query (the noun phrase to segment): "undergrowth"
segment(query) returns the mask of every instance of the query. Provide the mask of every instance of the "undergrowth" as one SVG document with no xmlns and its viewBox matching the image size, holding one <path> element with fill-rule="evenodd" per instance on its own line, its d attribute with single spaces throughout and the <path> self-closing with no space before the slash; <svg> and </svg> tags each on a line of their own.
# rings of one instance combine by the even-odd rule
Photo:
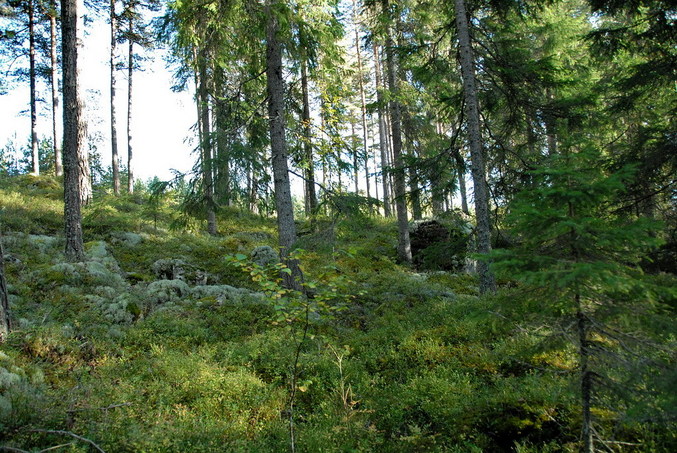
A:
<svg viewBox="0 0 677 453">
<path fill-rule="evenodd" d="M 301 266 L 314 294 L 329 307 L 344 302 L 330 317 L 318 312 L 310 318 L 307 335 L 302 337 L 283 326 L 303 322 L 303 312 L 287 311 L 252 277 L 258 268 L 246 259 L 255 246 L 275 246 L 274 220 L 227 210 L 219 214 L 219 236 L 211 237 L 198 229 L 176 230 L 176 203 L 169 197 L 161 205 L 149 206 L 147 195 L 102 198 L 84 210 L 87 263 L 64 263 L 59 182 L 48 178 L 19 177 L 0 181 L 5 266 L 15 329 L 0 350 L 0 446 L 31 451 L 67 444 L 70 451 L 92 451 L 90 441 L 107 452 L 229 451 L 276 452 L 289 450 L 290 375 L 294 374 L 294 419 L 297 451 L 577 452 L 580 419 L 577 396 L 575 352 L 568 342 L 561 340 L 562 325 L 541 322 L 546 300 L 536 303 L 529 289 L 511 284 L 492 297 L 479 297 L 475 276 L 445 272 L 416 273 L 395 263 L 396 227 L 389 221 L 369 217 L 317 219 L 299 240 Z M 648 382 L 642 397 L 621 407 L 600 404 L 596 425 L 612 451 L 676 451 L 677 443 L 669 415 L 675 405 L 669 372 L 662 380 Z M 649 323 L 638 320 L 633 325 L 662 347 L 664 364 L 674 360 L 673 298 L 659 295 L 666 312 Z M 655 278 L 663 288 L 674 284 L 674 279 L 666 275 Z M 227 255 L 236 256 L 240 266 L 228 264 Z"/>
</svg>

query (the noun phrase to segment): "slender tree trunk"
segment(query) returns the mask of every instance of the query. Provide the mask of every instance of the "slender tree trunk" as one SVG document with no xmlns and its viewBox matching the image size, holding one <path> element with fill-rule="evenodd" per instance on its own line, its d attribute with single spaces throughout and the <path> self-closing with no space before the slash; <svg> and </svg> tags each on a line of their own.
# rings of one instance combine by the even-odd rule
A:
<svg viewBox="0 0 677 453">
<path fill-rule="evenodd" d="M 357 16 L 357 4 L 356 0 L 353 0 L 353 7 L 354 13 L 353 20 L 355 28 L 355 45 L 358 69 L 358 84 L 360 96 L 360 107 L 362 130 L 362 152 L 364 160 L 365 172 L 366 196 L 370 197 L 369 165 L 368 138 L 368 134 L 366 108 L 366 101 L 364 84 L 363 69 L 359 34 Z"/>
<path fill-rule="evenodd" d="M 115 62 L 117 43 L 117 27 L 116 0 L 110 0 L 110 14 L 111 36 L 110 71 L 110 103 L 111 125 L 111 139 L 113 189 L 115 195 L 119 195 L 120 191 L 119 158 L 118 152 L 117 131 L 116 100 L 116 62 Z"/>
<path fill-rule="evenodd" d="M 582 453 L 594 453 L 592 418 L 591 410 L 592 390 L 592 373 L 589 367 L 589 358 L 591 353 L 588 329 L 589 331 L 589 322 L 580 295 L 577 291 L 574 295 L 574 302 L 577 309 L 577 321 L 579 348 L 579 364 L 580 378 L 582 423 L 581 430 L 581 436 L 583 444 Z M 580 251 L 576 245 L 578 241 L 578 233 L 571 227 L 569 234 L 571 253 L 576 263 L 581 261 Z M 568 202 L 568 214 L 570 219 L 575 219 L 575 211 L 572 203 Z"/>
<path fill-rule="evenodd" d="M 202 155 L 202 170 L 204 185 L 204 194 L 207 212 L 208 233 L 214 236 L 217 232 L 216 223 L 216 218 L 214 208 L 214 192 L 212 168 L 212 143 L 210 131 L 210 127 L 209 96 L 207 86 L 208 81 L 207 68 L 208 55 L 201 55 L 198 62 L 199 68 L 199 86 L 198 101 L 200 105 L 200 123 L 202 130 L 201 134 L 202 139 L 201 143 Z"/>
<path fill-rule="evenodd" d="M 387 153 L 387 127 L 383 110 L 384 101 L 382 91 L 382 86 L 379 47 L 375 42 L 373 46 L 374 54 L 374 69 L 378 108 L 377 112 L 379 127 L 379 147 L 381 164 L 384 214 L 385 217 L 391 217 L 392 213 L 390 207 L 390 195 L 387 171 L 388 164 Z"/>
<path fill-rule="evenodd" d="M 291 275 L 284 274 L 285 278 L 284 284 L 289 288 L 302 289 L 300 284 L 302 277 L 300 269 L 295 261 L 288 258 L 290 252 L 297 240 L 297 235 L 290 188 L 287 155 L 287 145 L 285 133 L 284 98 L 284 83 L 282 71 L 282 48 L 277 36 L 279 28 L 278 20 L 273 9 L 273 3 L 277 0 L 266 0 L 267 29 L 266 50 L 266 64 L 268 107 L 273 173 L 280 250 L 282 259 L 292 271 Z M 293 433 L 293 423 L 289 425 Z M 292 435 L 292 449 L 294 444 Z"/>
<path fill-rule="evenodd" d="M 475 213 L 477 224 L 477 253 L 484 255 L 489 254 L 491 250 L 491 229 L 487 187 L 483 154 L 483 145 L 481 136 L 479 106 L 475 79 L 474 58 L 470 40 L 468 20 L 464 0 L 455 0 L 460 59 L 468 131 L 469 136 L 475 199 Z M 477 265 L 480 278 L 480 293 L 495 292 L 495 280 L 486 261 L 480 260 Z"/>
<path fill-rule="evenodd" d="M 374 129 L 374 119 L 371 115 L 369 122 L 369 128 L 372 132 L 371 137 L 371 149 L 376 149 L 376 139 L 373 133 Z M 377 173 L 374 173 L 374 188 L 375 194 L 374 196 L 376 200 L 380 200 L 379 194 L 379 190 Z M 373 168 L 376 169 L 378 168 L 378 160 L 375 151 L 372 156 L 369 155 L 373 153 L 368 153 L 367 161 L 368 163 L 369 158 L 373 156 Z"/>
<path fill-rule="evenodd" d="M 415 220 L 420 220 L 423 216 L 420 195 L 419 178 L 415 166 L 409 165 L 407 169 L 409 180 L 410 192 L 409 197 L 412 209 L 412 215 Z M 410 157 L 416 157 L 416 151 L 414 146 L 413 139 L 415 132 L 412 123 L 411 117 L 406 107 L 402 107 L 403 128 Z"/>
<path fill-rule="evenodd" d="M 314 160 L 312 146 L 311 122 L 307 68 L 306 60 L 302 57 L 301 64 L 301 78 L 302 86 L 303 108 L 302 117 L 304 140 L 303 146 L 305 161 L 304 175 L 305 209 L 305 213 L 307 217 L 313 216 L 317 209 L 317 198 L 315 185 L 314 166 Z"/>
<path fill-rule="evenodd" d="M 442 170 L 443 166 L 436 166 L 430 169 L 430 175 L 429 179 L 431 187 L 431 208 L 433 217 L 436 217 L 440 215 L 444 212 L 444 201 L 448 192 L 447 188 L 443 185 L 442 178 Z M 444 133 L 443 125 L 438 121 L 436 121 L 436 133 L 441 137 Z"/>
<path fill-rule="evenodd" d="M 462 212 L 469 215 L 469 210 L 467 200 L 467 193 L 465 176 L 466 172 L 466 166 L 465 161 L 458 148 L 452 145 L 452 152 L 456 165 L 459 188 L 460 195 L 461 199 L 461 206 Z"/>
<path fill-rule="evenodd" d="M 65 252 L 68 259 L 72 261 L 82 260 L 84 256 L 84 251 L 81 222 L 80 155 L 80 150 L 84 141 L 84 129 L 82 121 L 82 105 L 80 97 L 78 63 L 78 41 L 77 37 L 78 15 L 78 5 L 77 0 L 61 0 L 62 32 L 63 84 L 63 118 L 64 148 L 63 152 L 64 176 L 64 210 L 66 243 Z"/>
<path fill-rule="evenodd" d="M 218 196 L 226 205 L 230 205 L 232 201 L 231 197 L 230 182 L 230 166 L 229 145 L 231 141 L 231 133 L 227 130 L 229 126 L 230 109 L 226 104 L 227 101 L 222 98 L 225 95 L 223 70 L 219 68 L 214 68 L 215 74 L 215 90 L 217 97 L 214 102 L 215 116 L 216 141 L 217 148 L 216 157 L 217 165 L 214 172 L 216 180 L 215 187 L 215 192 Z"/>
<path fill-rule="evenodd" d="M 35 61 L 35 9 L 34 0 L 28 0 L 29 32 L 29 69 L 30 91 L 31 128 L 31 156 L 32 168 L 31 173 L 35 175 L 40 174 L 37 128 L 36 72 Z"/>
<path fill-rule="evenodd" d="M 58 87 L 58 74 L 57 51 L 57 26 L 56 21 L 57 9 L 55 0 L 51 0 L 49 16 L 50 24 L 50 57 L 52 109 L 52 126 L 53 146 L 55 165 L 55 173 L 58 177 L 63 176 L 63 160 L 61 152 L 61 140 L 58 135 L 57 121 L 59 104 Z"/>
<path fill-rule="evenodd" d="M 588 335 L 588 327 L 587 318 L 584 312 L 579 308 L 577 315 L 577 321 L 579 338 L 580 382 L 581 393 L 582 425 L 582 429 L 583 453 L 594 453 L 591 407 L 592 385 L 591 373 L 588 365 L 590 353 Z M 576 299 L 580 308 L 580 296 L 576 294 Z"/>
<path fill-rule="evenodd" d="M 389 104 L 387 104 L 385 109 L 386 139 L 386 157 L 390 171 L 387 175 L 389 189 L 391 196 L 389 200 L 390 202 L 390 209 L 392 213 L 396 213 L 396 204 L 395 197 L 396 199 L 394 184 L 394 176 L 393 171 L 395 167 L 394 163 L 393 144 L 392 138 L 393 134 L 392 130 L 391 112 Z"/>
<path fill-rule="evenodd" d="M 129 35 L 128 44 L 128 83 L 127 106 L 127 168 L 128 176 L 127 189 L 130 194 L 134 192 L 134 176 L 132 164 L 133 160 L 132 122 L 132 106 L 134 59 L 134 49 L 133 51 L 134 42 L 132 38 L 133 30 L 133 19 L 131 13 L 128 22 L 128 31 Z"/>
<path fill-rule="evenodd" d="M 357 137 L 355 131 L 355 122 L 353 117 L 351 115 L 351 122 L 350 120 L 351 130 L 351 146 L 353 154 L 353 175 L 355 195 L 359 193 L 359 153 L 358 148 Z"/>
<path fill-rule="evenodd" d="M 412 259 L 411 249 L 408 226 L 408 216 L 406 202 L 406 196 L 405 181 L 402 157 L 401 111 L 399 102 L 397 98 L 399 94 L 396 73 L 397 75 L 394 51 L 394 42 L 392 38 L 390 29 L 388 29 L 386 46 L 387 62 L 388 86 L 391 94 L 390 105 L 390 110 L 392 130 L 393 163 L 395 168 L 394 181 L 394 192 L 395 198 L 398 229 L 398 257 L 401 262 L 411 263 Z"/>
<path fill-rule="evenodd" d="M 11 323 L 9 302 L 7 286 L 5 277 L 4 264 L 3 236 L 0 230 L 0 345 L 4 342 L 12 328 Z"/>
</svg>

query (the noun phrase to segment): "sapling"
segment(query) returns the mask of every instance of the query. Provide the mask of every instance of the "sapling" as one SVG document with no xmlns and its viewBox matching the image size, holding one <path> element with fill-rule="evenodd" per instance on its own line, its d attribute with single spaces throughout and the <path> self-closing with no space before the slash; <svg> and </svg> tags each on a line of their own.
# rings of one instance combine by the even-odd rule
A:
<svg viewBox="0 0 677 453">
<path fill-rule="evenodd" d="M 552 156 L 547 166 L 533 172 L 534 185 L 517 196 L 509 207 L 508 223 L 517 242 L 513 248 L 494 251 L 491 255 L 495 269 L 530 286 L 540 288 L 539 296 L 546 298 L 542 313 L 549 313 L 561 319 L 572 319 L 576 334 L 572 337 L 577 348 L 581 410 L 581 432 L 582 452 L 593 452 L 595 441 L 604 441 L 596 434 L 594 420 L 595 389 L 603 380 L 601 367 L 594 361 L 604 351 L 617 346 L 624 333 L 617 327 L 625 318 L 652 310 L 652 297 L 638 265 L 643 256 L 658 243 L 652 232 L 654 226 L 646 219 L 628 219 L 612 209 L 612 204 L 623 189 L 623 181 L 631 173 L 628 169 L 607 175 L 601 167 L 602 157 L 593 149 L 560 156 Z"/>
<path fill-rule="evenodd" d="M 289 393 L 286 412 L 288 421 L 291 451 L 295 453 L 297 438 L 295 424 L 296 417 L 295 406 L 298 391 L 305 391 L 310 382 L 300 382 L 300 360 L 302 349 L 308 339 L 317 337 L 310 331 L 313 324 L 332 319 L 337 311 L 345 309 L 348 301 L 355 296 L 340 291 L 346 284 L 345 277 L 326 273 L 320 276 L 322 282 L 316 281 L 299 282 L 300 291 L 288 285 L 286 279 L 294 273 L 284 262 L 270 262 L 266 265 L 257 264 L 242 253 L 225 257 L 227 262 L 247 273 L 266 295 L 271 302 L 274 313 L 270 323 L 286 329 L 292 341 L 293 351 L 290 360 Z M 288 255 L 288 260 L 299 262 L 303 250 L 297 250 Z"/>
</svg>

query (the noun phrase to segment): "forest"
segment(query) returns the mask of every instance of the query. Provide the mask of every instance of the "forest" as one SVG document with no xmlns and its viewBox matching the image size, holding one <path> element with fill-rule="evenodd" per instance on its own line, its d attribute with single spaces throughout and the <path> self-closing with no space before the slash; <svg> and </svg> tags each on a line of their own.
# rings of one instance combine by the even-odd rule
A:
<svg viewBox="0 0 677 453">
<path fill-rule="evenodd" d="M 677 2 L 667 0 L 65 0 L 0 0 L 0 98 L 27 86 L 25 145 L 7 142 L 0 150 L 0 452 L 143 452 L 675 452 L 677 446 Z M 159 54 L 173 75 L 173 91 L 191 93 L 193 169 L 165 178 L 139 179 L 137 158 L 150 150 L 135 146 L 142 106 L 135 102 L 134 82 Z M 108 102 L 94 104 L 82 89 L 82 48 L 92 28 L 106 26 L 108 75 L 99 88 Z M 107 131 L 103 139 L 92 132 L 91 109 L 97 110 Z"/>
</svg>

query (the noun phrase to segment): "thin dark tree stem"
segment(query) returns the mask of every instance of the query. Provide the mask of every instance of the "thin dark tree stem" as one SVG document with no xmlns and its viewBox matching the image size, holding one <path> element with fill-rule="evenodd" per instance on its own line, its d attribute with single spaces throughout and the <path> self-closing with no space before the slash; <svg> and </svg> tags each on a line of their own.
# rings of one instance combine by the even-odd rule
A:
<svg viewBox="0 0 677 453">
<path fill-rule="evenodd" d="M 32 168 L 31 173 L 38 176 L 40 173 L 37 128 L 36 69 L 36 58 L 35 54 L 36 50 L 35 29 L 35 7 L 34 0 L 28 0 L 29 30 L 29 68 L 30 90 L 31 140 L 31 154 Z"/>
<path fill-rule="evenodd" d="M 61 150 L 62 145 L 58 135 L 57 122 L 59 105 L 58 84 L 57 40 L 57 30 L 56 17 L 57 13 L 56 0 L 51 0 L 49 13 L 50 29 L 50 64 L 52 107 L 52 130 L 55 172 L 57 177 L 63 176 L 63 160 Z"/>
<path fill-rule="evenodd" d="M 110 97 L 111 133 L 112 166 L 113 188 L 115 195 L 119 195 L 120 191 L 119 158 L 118 152 L 117 131 L 116 100 L 116 62 L 115 62 L 117 43 L 117 17 L 115 9 L 116 4 L 116 0 L 110 0 L 110 10 L 111 42 L 110 65 Z"/>
</svg>

